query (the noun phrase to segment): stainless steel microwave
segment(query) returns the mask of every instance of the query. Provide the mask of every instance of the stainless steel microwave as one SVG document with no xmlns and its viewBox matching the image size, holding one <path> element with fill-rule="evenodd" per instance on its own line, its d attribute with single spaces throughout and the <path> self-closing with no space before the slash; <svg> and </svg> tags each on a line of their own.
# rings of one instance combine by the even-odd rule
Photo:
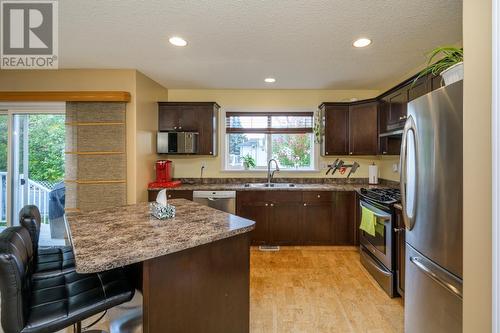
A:
<svg viewBox="0 0 500 333">
<path fill-rule="evenodd" d="M 157 132 L 157 154 L 193 154 L 197 153 L 198 147 L 198 132 Z"/>
</svg>

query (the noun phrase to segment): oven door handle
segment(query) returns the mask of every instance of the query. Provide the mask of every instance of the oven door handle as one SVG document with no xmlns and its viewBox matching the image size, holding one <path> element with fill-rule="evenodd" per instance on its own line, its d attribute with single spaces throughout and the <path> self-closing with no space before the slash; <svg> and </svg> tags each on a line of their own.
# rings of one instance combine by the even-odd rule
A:
<svg viewBox="0 0 500 333">
<path fill-rule="evenodd" d="M 361 201 L 360 202 L 360 206 L 365 208 L 371 211 L 375 216 L 380 218 L 384 220 L 390 220 L 392 216 L 389 214 L 385 213 L 378 209 Z"/>
</svg>

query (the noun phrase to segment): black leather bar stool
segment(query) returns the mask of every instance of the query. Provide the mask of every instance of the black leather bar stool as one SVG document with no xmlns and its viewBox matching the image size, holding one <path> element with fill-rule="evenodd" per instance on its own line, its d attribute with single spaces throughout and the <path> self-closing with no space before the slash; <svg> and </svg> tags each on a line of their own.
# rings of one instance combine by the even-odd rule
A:
<svg viewBox="0 0 500 333">
<path fill-rule="evenodd" d="M 39 239 L 41 228 L 41 216 L 38 208 L 34 205 L 26 205 L 20 210 L 19 217 L 20 225 L 24 227 L 29 231 L 33 245 L 34 261 L 34 278 L 42 278 L 70 272 L 75 270 L 75 262 L 72 246 L 63 246 L 39 247 Z"/>
<path fill-rule="evenodd" d="M 27 228 L 21 226 L 6 228 L 0 235 L 0 284 L 1 306 L 1 324 L 5 333 L 30 333 L 55 332 L 69 326 L 76 324 L 77 330 L 81 329 L 81 321 L 108 309 L 128 301 L 134 296 L 134 290 L 123 269 L 119 269 L 93 274 L 79 274 L 72 270 L 62 271 L 44 276 L 35 276 L 35 253 L 31 235 Z"/>
</svg>

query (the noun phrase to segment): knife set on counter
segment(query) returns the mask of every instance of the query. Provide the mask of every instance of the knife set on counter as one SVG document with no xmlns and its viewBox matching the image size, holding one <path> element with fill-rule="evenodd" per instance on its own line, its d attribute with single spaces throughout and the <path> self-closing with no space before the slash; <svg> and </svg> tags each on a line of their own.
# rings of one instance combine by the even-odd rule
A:
<svg viewBox="0 0 500 333">
<path fill-rule="evenodd" d="M 167 202 L 166 190 L 161 190 L 157 196 L 156 201 L 149 203 L 150 211 L 150 215 L 158 219 L 162 220 L 171 218 L 175 217 L 176 212 L 176 208 L 172 205 Z"/>
</svg>

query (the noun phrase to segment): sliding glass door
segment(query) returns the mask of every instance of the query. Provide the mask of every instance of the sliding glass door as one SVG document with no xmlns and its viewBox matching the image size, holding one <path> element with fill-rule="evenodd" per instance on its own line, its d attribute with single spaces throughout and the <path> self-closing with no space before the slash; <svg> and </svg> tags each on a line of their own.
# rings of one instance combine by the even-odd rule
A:
<svg viewBox="0 0 500 333">
<path fill-rule="evenodd" d="M 19 210 L 26 205 L 36 205 L 40 210 L 42 221 L 40 240 L 40 245 L 57 245 L 65 243 L 64 208 L 65 191 L 64 182 L 65 115 L 63 107 L 53 111 L 49 110 L 11 110 L 3 111 L 0 116 L 0 221 L 5 225 L 19 225 Z M 1 130 L 3 125 L 7 130 Z"/>
<path fill-rule="evenodd" d="M 7 209 L 7 168 L 8 146 L 8 116 L 6 112 L 0 112 L 0 228 L 6 227 L 7 223 L 8 212 Z"/>
</svg>

